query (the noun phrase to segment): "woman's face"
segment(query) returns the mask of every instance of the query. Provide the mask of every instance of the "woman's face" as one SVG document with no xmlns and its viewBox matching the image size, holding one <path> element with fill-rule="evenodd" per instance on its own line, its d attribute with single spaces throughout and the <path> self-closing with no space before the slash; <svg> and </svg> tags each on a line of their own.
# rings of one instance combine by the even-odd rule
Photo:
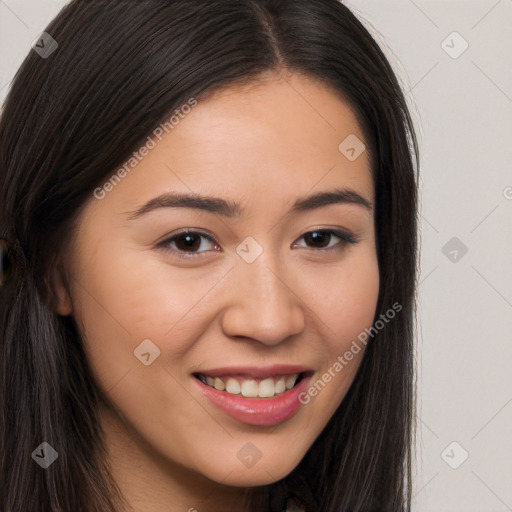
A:
<svg viewBox="0 0 512 512">
<path fill-rule="evenodd" d="M 360 333 L 372 325 L 379 289 L 373 213 L 374 193 L 367 152 L 361 153 L 363 134 L 350 108 L 329 88 L 295 73 L 248 88 L 226 90 L 184 111 L 172 130 L 158 138 L 152 134 L 153 148 L 124 177 L 91 198 L 82 211 L 66 260 L 70 277 L 69 302 L 61 288 L 60 314 L 72 314 L 82 328 L 86 353 L 96 381 L 114 407 L 115 413 L 102 409 L 104 425 L 118 458 L 148 478 L 153 470 L 196 474 L 229 486 L 257 486 L 276 481 L 287 475 L 300 461 L 342 401 L 362 359 L 365 345 L 349 360 L 344 356 Z"/>
</svg>

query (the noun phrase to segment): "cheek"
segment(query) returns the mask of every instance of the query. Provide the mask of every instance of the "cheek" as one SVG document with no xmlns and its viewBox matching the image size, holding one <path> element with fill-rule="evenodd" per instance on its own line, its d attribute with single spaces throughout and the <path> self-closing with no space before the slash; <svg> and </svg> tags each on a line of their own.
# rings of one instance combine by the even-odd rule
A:
<svg viewBox="0 0 512 512">
<path fill-rule="evenodd" d="M 338 266 L 329 273 L 318 277 L 314 301 L 318 304 L 315 310 L 325 324 L 325 336 L 317 350 L 322 352 L 323 367 L 314 378 L 310 387 L 302 398 L 303 405 L 316 403 L 310 410 L 319 413 L 312 421 L 322 425 L 326 423 L 342 401 L 350 386 L 360 365 L 366 349 L 365 330 L 371 328 L 375 316 L 380 284 L 377 258 L 373 250 L 358 253 L 357 258 Z M 319 292 L 323 289 L 324 293 Z"/>
<path fill-rule="evenodd" d="M 138 430 L 154 440 L 161 439 L 162 432 L 172 433 L 177 436 L 184 432 L 200 437 L 191 419 L 201 418 L 200 425 L 209 420 L 205 412 L 182 385 L 189 376 L 187 372 L 186 356 L 201 332 L 201 308 L 199 304 L 206 291 L 219 281 L 218 274 L 191 278 L 185 269 L 174 268 L 159 262 L 138 251 L 116 249 L 113 244 L 104 243 L 94 262 L 84 266 L 74 293 L 75 316 L 82 326 L 86 354 L 96 382 L 116 407 Z M 171 448 L 161 441 L 176 457 L 180 456 L 181 445 Z M 144 353 L 149 353 L 150 364 L 144 365 Z"/>
<path fill-rule="evenodd" d="M 129 370 L 143 366 L 133 353 L 145 339 L 153 339 L 157 347 L 167 332 L 171 337 L 173 326 L 183 317 L 197 299 L 192 291 L 186 292 L 187 282 L 178 282 L 162 270 L 143 253 L 116 246 L 113 242 L 102 242 L 101 251 L 97 252 L 94 260 L 82 266 L 82 271 L 77 275 L 76 284 L 73 294 L 74 314 L 82 327 L 87 355 L 96 376 L 105 389 L 111 389 Z M 180 346 L 176 344 L 176 350 L 180 351 Z M 153 350 L 152 357 L 157 353 Z"/>
<path fill-rule="evenodd" d="M 91 340 L 109 338 L 108 348 L 127 348 L 120 345 L 120 341 L 128 339 L 136 346 L 149 335 L 161 339 L 178 329 L 180 321 L 199 303 L 205 291 L 212 287 L 219 279 L 220 272 L 193 271 L 183 268 L 173 267 L 143 251 L 125 247 L 120 244 L 102 241 L 101 251 L 97 252 L 94 260 L 83 264 L 75 280 L 78 284 L 73 292 L 75 315 L 83 319 L 87 336 Z"/>
<path fill-rule="evenodd" d="M 377 259 L 375 253 L 369 249 L 356 254 L 349 260 L 333 268 L 331 272 L 324 272 L 315 278 L 315 301 L 318 305 L 318 313 L 329 329 L 330 334 L 328 338 L 329 350 L 331 354 L 340 351 L 363 330 L 371 325 L 375 314 L 379 291 L 379 272 Z"/>
</svg>

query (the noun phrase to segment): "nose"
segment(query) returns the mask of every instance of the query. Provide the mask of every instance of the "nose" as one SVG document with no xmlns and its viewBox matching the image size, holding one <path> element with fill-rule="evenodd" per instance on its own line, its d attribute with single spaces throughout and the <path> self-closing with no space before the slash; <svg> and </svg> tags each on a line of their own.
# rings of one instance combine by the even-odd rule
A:
<svg viewBox="0 0 512 512">
<path fill-rule="evenodd" d="M 305 327 L 304 302 L 292 285 L 297 281 L 290 278 L 290 272 L 285 272 L 277 265 L 272 263 L 269 259 L 262 256 L 252 263 L 240 261 L 236 267 L 231 277 L 233 281 L 229 285 L 231 290 L 228 294 L 230 304 L 225 308 L 222 320 L 222 327 L 227 336 L 238 338 L 248 338 L 270 346 L 279 344 L 284 340 L 303 331 Z"/>
</svg>

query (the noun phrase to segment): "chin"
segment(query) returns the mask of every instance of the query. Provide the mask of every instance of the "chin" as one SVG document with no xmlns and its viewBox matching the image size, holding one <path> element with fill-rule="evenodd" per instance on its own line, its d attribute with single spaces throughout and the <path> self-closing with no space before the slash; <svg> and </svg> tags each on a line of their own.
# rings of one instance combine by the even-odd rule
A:
<svg viewBox="0 0 512 512">
<path fill-rule="evenodd" d="M 270 455 L 257 460 L 242 462 L 236 457 L 232 463 L 228 463 L 228 457 L 224 457 L 221 465 L 216 464 L 213 458 L 207 466 L 203 466 L 200 471 L 207 478 L 220 484 L 235 487 L 252 487 L 268 485 L 276 482 L 286 477 L 293 471 L 303 458 L 303 453 L 285 458 L 283 454 L 279 454 L 278 450 L 270 451 Z"/>
<path fill-rule="evenodd" d="M 255 487 L 269 485 L 274 483 L 284 478 L 294 470 L 295 466 L 291 465 L 286 467 L 270 464 L 266 467 L 262 467 L 258 469 L 255 467 L 251 468 L 239 467 L 232 468 L 232 472 L 227 478 L 225 473 L 221 475 L 217 473 L 215 480 L 220 484 L 235 487 Z"/>
</svg>

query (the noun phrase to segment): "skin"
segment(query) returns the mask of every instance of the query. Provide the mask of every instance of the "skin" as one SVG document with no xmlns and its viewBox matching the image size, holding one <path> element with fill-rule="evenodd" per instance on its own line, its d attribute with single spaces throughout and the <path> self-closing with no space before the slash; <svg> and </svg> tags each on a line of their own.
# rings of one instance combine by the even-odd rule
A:
<svg viewBox="0 0 512 512">
<path fill-rule="evenodd" d="M 310 211 L 286 214 L 295 200 L 314 193 L 342 187 L 352 189 L 373 203 L 374 193 L 367 152 L 350 162 L 337 148 L 349 134 L 365 139 L 352 111 L 335 91 L 309 77 L 284 72 L 266 75 L 249 87 L 226 89 L 201 102 L 102 200 L 92 197 L 84 207 L 55 282 L 59 314 L 74 316 L 81 327 L 86 353 L 96 380 L 113 407 L 99 409 L 114 477 L 134 510 L 143 512 L 237 510 L 244 488 L 269 484 L 283 478 L 295 468 L 343 400 L 364 354 L 364 347 L 334 379 L 291 418 L 269 428 L 237 422 L 198 393 L 193 371 L 237 365 L 303 364 L 314 370 L 312 382 L 320 378 L 365 328 L 372 326 L 379 288 L 373 212 L 355 203 L 332 204 Z M 160 208 L 131 221 L 129 215 L 153 198 L 170 191 L 200 193 L 239 202 L 245 211 L 238 219 L 189 208 Z M 186 227 L 212 235 L 214 242 L 200 236 L 195 250 L 171 241 L 166 249 L 156 245 Z M 344 229 L 358 238 L 352 245 L 331 234 L 322 244 L 303 236 L 312 230 Z M 144 339 L 150 339 L 160 349 L 160 356 L 146 367 L 132 353 Z M 250 235 L 263 247 L 263 253 L 249 265 L 235 250 Z M 263 455 L 253 467 L 247 469 L 236 456 L 249 440 Z M 339 248 L 326 253 L 324 246 Z"/>
</svg>

